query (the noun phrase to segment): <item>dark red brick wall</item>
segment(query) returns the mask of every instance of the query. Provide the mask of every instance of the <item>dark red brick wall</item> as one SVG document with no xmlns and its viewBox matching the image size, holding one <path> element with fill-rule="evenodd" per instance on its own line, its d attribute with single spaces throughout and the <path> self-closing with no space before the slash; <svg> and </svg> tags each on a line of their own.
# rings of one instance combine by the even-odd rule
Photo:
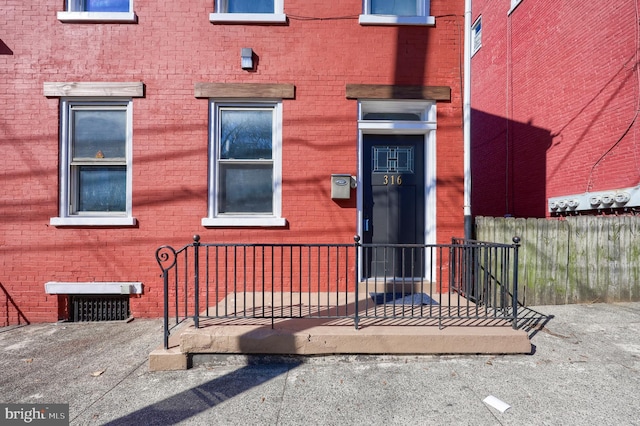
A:
<svg viewBox="0 0 640 426">
<path fill-rule="evenodd" d="M 218 25 L 209 22 L 213 1 L 180 2 L 135 0 L 138 24 L 61 23 L 55 13 L 63 9 L 63 0 L 28 1 L 0 0 L 0 48 L 0 127 L 2 196 L 0 203 L 0 284 L 12 300 L 2 307 L 0 326 L 15 322 L 19 312 L 29 322 L 56 321 L 59 315 L 58 296 L 44 294 L 45 281 L 143 281 L 144 296 L 132 299 L 132 314 L 141 317 L 156 317 L 162 314 L 162 288 L 154 253 L 158 245 L 169 244 L 178 247 L 191 242 L 192 235 L 200 233 L 203 242 L 352 242 L 356 227 L 356 203 L 334 203 L 330 198 L 330 173 L 357 173 L 357 101 L 345 99 L 346 83 L 451 86 L 452 102 L 438 103 L 438 241 L 447 243 L 452 235 L 462 236 L 462 172 L 461 65 L 463 1 L 433 0 L 431 14 L 439 16 L 436 27 L 363 27 L 356 21 L 361 9 L 361 0 L 335 1 L 284 0 L 289 25 Z M 200 224 L 207 211 L 208 100 L 194 98 L 194 82 L 293 83 L 296 89 L 295 99 L 283 101 L 283 170 L 282 212 L 289 224 L 285 229 L 205 229 Z M 43 96 L 43 82 L 138 81 L 145 83 L 145 96 L 133 100 L 133 213 L 139 224 L 134 228 L 50 227 L 49 218 L 58 216 L 59 99 Z M 252 47 L 259 59 L 256 73 L 240 70 L 240 48 Z"/>
<path fill-rule="evenodd" d="M 637 113 L 640 87 L 637 67 L 638 29 L 637 5 L 635 1 L 625 2 L 542 1 L 524 0 L 508 17 L 509 1 L 473 0 L 473 20 L 482 15 L 482 46 L 472 59 L 473 211 L 475 215 L 500 216 L 507 214 L 523 217 L 544 217 L 547 213 L 547 198 L 551 197 L 635 186 L 640 183 L 640 124 L 633 120 Z M 611 147 L 615 147 L 602 160 L 597 162 Z"/>
</svg>

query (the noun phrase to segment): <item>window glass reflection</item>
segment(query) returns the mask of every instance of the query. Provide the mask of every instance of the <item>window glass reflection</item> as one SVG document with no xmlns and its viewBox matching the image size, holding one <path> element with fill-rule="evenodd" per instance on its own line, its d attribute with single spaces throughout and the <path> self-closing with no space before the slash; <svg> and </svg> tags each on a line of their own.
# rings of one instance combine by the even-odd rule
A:
<svg viewBox="0 0 640 426">
<path fill-rule="evenodd" d="M 73 112 L 73 158 L 125 158 L 126 136 L 126 110 L 77 110 Z"/>
<path fill-rule="evenodd" d="M 272 140 L 273 136 L 272 129 L 273 114 L 272 110 L 244 110 L 222 109 L 221 114 L 220 159 L 272 159 Z"/>
<path fill-rule="evenodd" d="M 102 12 L 129 12 L 130 0 L 70 0 L 72 3 L 71 11 Z"/>
<path fill-rule="evenodd" d="M 272 165 L 248 165 L 226 164 L 220 164 L 219 213 L 271 213 L 273 210 L 273 196 L 272 187 L 273 169 Z"/>
<path fill-rule="evenodd" d="M 126 168 L 117 166 L 111 167 L 94 167 L 82 166 L 78 168 L 78 184 L 79 188 L 78 195 L 78 212 L 124 212 L 126 208 Z"/>
<path fill-rule="evenodd" d="M 417 4 L 416 0 L 371 0 L 371 13 L 374 14 L 390 15 L 405 16 L 417 16 Z"/>
<path fill-rule="evenodd" d="M 227 13 L 274 13 L 274 0 L 228 0 L 227 9 Z"/>
</svg>

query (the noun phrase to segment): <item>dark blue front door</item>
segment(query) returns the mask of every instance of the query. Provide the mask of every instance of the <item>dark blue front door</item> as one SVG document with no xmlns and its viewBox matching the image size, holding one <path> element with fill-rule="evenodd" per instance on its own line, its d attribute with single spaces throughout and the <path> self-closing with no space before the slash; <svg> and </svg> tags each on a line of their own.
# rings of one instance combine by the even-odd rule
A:
<svg viewBox="0 0 640 426">
<path fill-rule="evenodd" d="M 424 244 L 425 217 L 424 148 L 424 135 L 365 135 L 363 141 L 363 242 L 375 244 Z M 363 278 L 375 276 L 396 277 L 422 276 L 424 268 L 422 250 L 379 249 L 368 252 L 363 261 Z"/>
</svg>

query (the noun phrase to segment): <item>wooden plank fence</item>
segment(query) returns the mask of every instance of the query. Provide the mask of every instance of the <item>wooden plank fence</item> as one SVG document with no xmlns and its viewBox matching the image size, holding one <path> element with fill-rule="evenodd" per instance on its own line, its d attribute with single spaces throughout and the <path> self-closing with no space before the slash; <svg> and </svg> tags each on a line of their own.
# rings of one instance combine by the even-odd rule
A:
<svg viewBox="0 0 640 426">
<path fill-rule="evenodd" d="M 519 300 L 527 306 L 557 304 L 633 301 L 640 301 L 640 216 L 576 216 L 558 219 L 476 217 L 476 240 L 510 244 L 514 236 L 521 237 L 521 248 L 519 254 Z"/>
</svg>

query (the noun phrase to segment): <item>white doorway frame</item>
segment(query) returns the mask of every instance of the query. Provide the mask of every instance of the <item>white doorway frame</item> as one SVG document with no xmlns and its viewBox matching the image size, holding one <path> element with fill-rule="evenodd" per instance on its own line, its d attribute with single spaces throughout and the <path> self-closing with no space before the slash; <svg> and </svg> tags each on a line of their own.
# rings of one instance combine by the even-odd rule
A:
<svg viewBox="0 0 640 426">
<path fill-rule="evenodd" d="M 356 192 L 357 196 L 357 235 L 363 235 L 363 189 L 361 184 L 363 180 L 363 138 L 367 134 L 404 135 L 424 135 L 424 191 L 425 208 L 424 227 L 424 241 L 426 245 L 436 244 L 436 210 L 437 206 L 436 199 L 436 137 L 436 101 L 414 100 L 358 100 L 358 183 Z M 416 114 L 420 120 L 364 119 L 368 113 L 389 114 Z M 435 275 L 435 260 L 428 256 L 425 260 L 425 274 Z M 358 279 L 361 280 L 362 268 L 358 264 Z"/>
</svg>

